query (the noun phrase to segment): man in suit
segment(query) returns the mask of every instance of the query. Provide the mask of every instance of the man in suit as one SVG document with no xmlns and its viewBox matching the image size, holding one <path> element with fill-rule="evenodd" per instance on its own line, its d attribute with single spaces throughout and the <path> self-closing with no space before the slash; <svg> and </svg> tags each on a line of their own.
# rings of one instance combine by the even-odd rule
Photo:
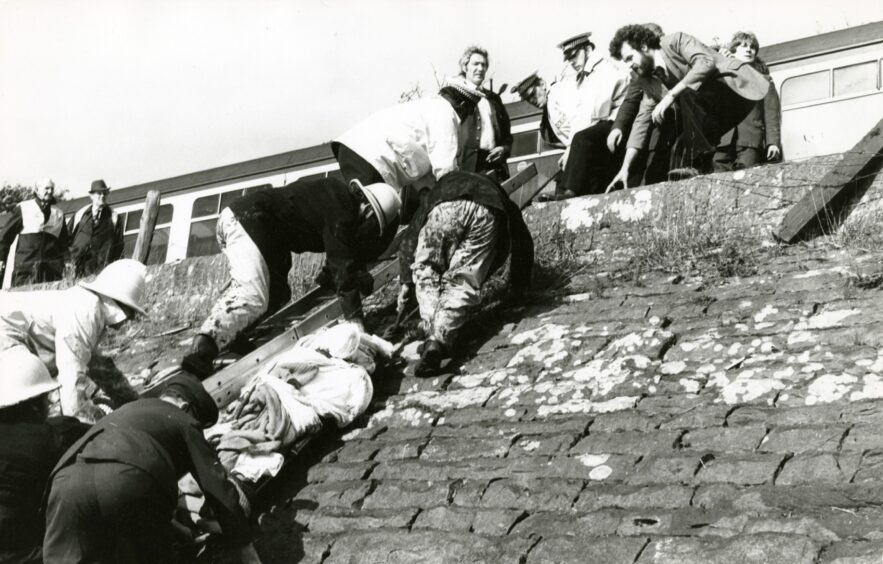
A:
<svg viewBox="0 0 883 564">
<path fill-rule="evenodd" d="M 117 215 L 107 203 L 109 189 L 103 180 L 92 181 L 90 191 L 91 205 L 82 209 L 76 214 L 72 223 L 73 241 L 71 245 L 71 258 L 75 272 L 78 277 L 96 273 L 115 260 L 121 258 L 124 246 L 123 235 L 123 226 Z"/>
<path fill-rule="evenodd" d="M 659 37 L 642 25 L 629 25 L 618 29 L 610 44 L 610 55 L 625 62 L 633 69 L 644 93 L 639 112 L 630 134 L 623 166 L 609 187 L 627 178 L 630 165 L 645 142 L 651 123 L 667 127 L 675 127 L 676 140 L 672 149 L 670 179 L 677 179 L 711 171 L 713 153 L 721 136 L 745 118 L 755 103 L 765 97 L 769 88 L 769 81 L 747 63 L 718 54 L 691 35 L 679 32 Z"/>
</svg>

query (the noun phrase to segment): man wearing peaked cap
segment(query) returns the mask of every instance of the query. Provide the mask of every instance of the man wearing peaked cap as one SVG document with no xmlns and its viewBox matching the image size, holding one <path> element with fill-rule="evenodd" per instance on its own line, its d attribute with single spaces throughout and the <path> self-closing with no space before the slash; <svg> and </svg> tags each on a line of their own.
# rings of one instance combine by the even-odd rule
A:
<svg viewBox="0 0 883 564">
<path fill-rule="evenodd" d="M 189 472 L 197 481 L 231 545 L 238 551 L 240 562 L 261 562 L 252 543 L 247 515 L 240 504 L 238 492 L 203 434 L 203 429 L 217 421 L 218 411 L 213 399 L 193 376 L 179 376 L 170 381 L 159 398 L 140 399 L 125 405 L 106 416 L 66 451 L 52 471 L 46 509 L 46 530 L 43 546 L 43 558 L 46 564 L 77 562 L 131 562 L 156 563 L 176 562 L 171 519 L 177 498 L 178 480 Z"/>
<path fill-rule="evenodd" d="M 109 189 L 103 180 L 94 180 L 89 191 L 91 204 L 84 207 L 75 214 L 71 225 L 72 229 L 71 259 L 75 273 L 78 277 L 96 273 L 109 263 L 121 258 L 124 247 L 123 231 L 124 227 L 117 214 L 107 203 Z"/>
<path fill-rule="evenodd" d="M 361 294 L 369 294 L 373 289 L 373 280 L 367 270 L 367 264 L 382 253 L 390 244 L 398 228 L 401 200 L 397 191 L 383 182 L 367 184 L 355 179 L 348 184 L 336 178 L 323 178 L 314 180 L 299 180 L 281 188 L 251 191 L 222 210 L 217 223 L 217 240 L 228 261 L 232 282 L 214 305 L 193 341 L 190 352 L 182 359 L 182 368 L 203 379 L 213 373 L 213 360 L 244 330 L 268 313 L 273 313 L 288 302 L 291 296 L 288 273 L 292 265 L 291 253 L 326 253 L 326 265 L 316 282 L 334 290 L 340 298 L 344 317 L 358 323 L 362 322 Z"/>
<path fill-rule="evenodd" d="M 88 365 L 107 327 L 118 328 L 137 314 L 144 315 L 145 265 L 130 259 L 123 259 L 110 264 L 91 282 L 83 282 L 66 290 L 51 290 L 27 292 L 0 292 L 0 351 L 20 346 L 25 347 L 40 358 L 60 384 L 61 413 L 75 417 L 86 399 L 83 395 L 83 384 L 88 372 Z M 136 399 L 137 394 L 120 374 L 112 387 L 105 390 L 117 404 Z"/>
</svg>

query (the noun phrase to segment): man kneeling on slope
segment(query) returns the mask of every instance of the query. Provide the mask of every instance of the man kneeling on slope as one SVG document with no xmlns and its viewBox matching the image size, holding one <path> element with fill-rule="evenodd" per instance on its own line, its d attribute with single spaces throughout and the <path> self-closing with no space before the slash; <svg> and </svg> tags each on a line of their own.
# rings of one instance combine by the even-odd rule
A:
<svg viewBox="0 0 883 564">
<path fill-rule="evenodd" d="M 400 308 L 415 291 L 424 332 L 427 336 L 420 359 L 415 367 L 415 376 L 427 376 L 438 369 L 443 358 L 449 355 L 459 330 L 479 303 L 482 284 L 511 257 L 510 284 L 515 295 L 521 294 L 528 289 L 534 257 L 533 241 L 518 208 L 499 185 L 486 176 L 462 171 L 454 171 L 444 176 L 433 189 L 420 192 L 420 202 L 399 250 L 401 270 Z"/>
<path fill-rule="evenodd" d="M 213 373 L 213 360 L 244 330 L 266 313 L 272 313 L 288 302 L 291 296 L 288 273 L 292 265 L 291 253 L 326 252 L 326 268 L 323 274 L 327 274 L 341 301 L 344 317 L 361 324 L 362 314 L 360 290 L 371 277 L 367 272 L 367 263 L 380 255 L 389 245 L 397 230 L 401 200 L 396 190 L 384 183 L 363 185 L 357 179 L 348 184 L 334 178 L 297 181 L 282 188 L 252 191 L 221 211 L 217 226 L 217 240 L 229 263 L 231 284 L 216 303 L 194 339 L 190 353 L 181 362 L 185 370 L 203 379 Z"/>
</svg>

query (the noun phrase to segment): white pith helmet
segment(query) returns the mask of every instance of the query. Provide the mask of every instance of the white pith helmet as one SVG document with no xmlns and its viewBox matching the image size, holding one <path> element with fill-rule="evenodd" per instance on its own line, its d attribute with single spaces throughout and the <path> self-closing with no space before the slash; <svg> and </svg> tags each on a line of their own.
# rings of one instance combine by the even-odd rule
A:
<svg viewBox="0 0 883 564">
<path fill-rule="evenodd" d="M 402 204 L 401 197 L 395 189 L 387 184 L 383 183 L 376 183 L 363 186 L 358 179 L 353 179 L 351 183 L 358 187 L 366 197 L 378 220 L 381 234 L 386 230 L 387 226 L 391 224 L 398 216 L 400 212 Z"/>
<path fill-rule="evenodd" d="M 3 376 L 0 380 L 0 408 L 9 407 L 57 389 L 61 386 L 51 378 L 47 368 L 39 358 L 31 353 L 24 346 L 17 346 L 0 352 L 0 366 L 3 366 Z"/>
<path fill-rule="evenodd" d="M 141 263 L 132 259 L 120 259 L 106 266 L 92 282 L 80 282 L 79 285 L 96 293 L 112 299 L 133 309 L 144 316 L 148 314 L 141 305 L 145 290 L 145 279 L 146 267 Z"/>
</svg>

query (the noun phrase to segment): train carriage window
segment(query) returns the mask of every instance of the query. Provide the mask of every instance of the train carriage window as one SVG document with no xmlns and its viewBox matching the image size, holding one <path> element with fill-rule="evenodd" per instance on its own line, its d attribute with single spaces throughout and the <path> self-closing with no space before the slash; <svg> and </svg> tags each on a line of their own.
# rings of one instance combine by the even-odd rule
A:
<svg viewBox="0 0 883 564">
<path fill-rule="evenodd" d="M 834 69 L 833 82 L 834 96 L 839 96 L 876 90 L 877 86 L 877 66 L 876 61 L 870 61 L 868 62 Z"/>
<path fill-rule="evenodd" d="M 140 228 L 140 221 L 143 214 L 143 209 L 138 209 L 126 213 L 124 225 L 125 225 L 125 232 L 136 231 Z M 171 223 L 174 211 L 172 204 L 166 204 L 160 206 L 158 210 L 156 225 Z"/>
<path fill-rule="evenodd" d="M 230 205 L 234 201 L 243 196 L 244 190 L 240 189 L 224 192 L 220 196 L 219 212 Z"/>
<path fill-rule="evenodd" d="M 155 229 L 151 243 L 147 263 L 149 265 L 161 264 L 165 262 L 167 253 L 169 238 L 169 227 Z M 137 238 L 137 232 L 124 235 L 124 257 L 132 257 L 134 252 L 135 245 Z"/>
<path fill-rule="evenodd" d="M 215 235 L 217 218 L 207 220 L 199 221 L 191 223 L 186 256 L 189 257 L 211 255 L 221 252 Z"/>
<path fill-rule="evenodd" d="M 193 203 L 191 216 L 195 218 L 196 217 L 208 216 L 217 214 L 219 211 L 218 207 L 220 198 L 218 194 L 197 198 Z"/>
<path fill-rule="evenodd" d="M 538 131 L 527 131 L 525 132 L 517 133 L 513 135 L 513 143 L 510 158 L 523 156 L 537 153 L 538 137 Z"/>
<path fill-rule="evenodd" d="M 782 85 L 781 98 L 783 107 L 827 98 L 830 94 L 830 74 L 828 70 L 825 70 L 800 76 L 792 77 L 785 80 Z"/>
</svg>

